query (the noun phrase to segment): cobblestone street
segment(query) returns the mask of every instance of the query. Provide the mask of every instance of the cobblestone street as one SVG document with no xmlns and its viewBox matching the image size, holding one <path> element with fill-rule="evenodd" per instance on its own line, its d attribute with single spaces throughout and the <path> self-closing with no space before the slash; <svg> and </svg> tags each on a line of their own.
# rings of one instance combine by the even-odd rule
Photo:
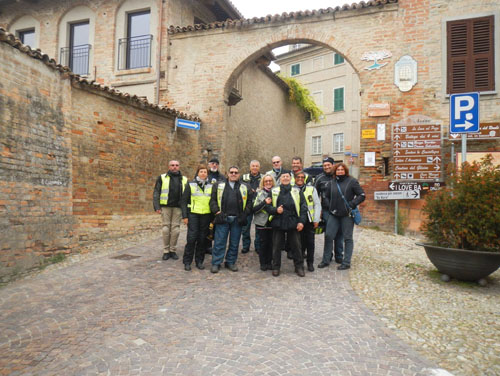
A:
<svg viewBox="0 0 500 376">
<path fill-rule="evenodd" d="M 103 255 L 42 273 L 34 277 L 12 283 L 0 290 L 0 375 L 250 375 L 437 375 L 436 367 L 411 349 L 387 329 L 384 325 L 361 301 L 350 287 L 348 274 L 333 267 L 317 270 L 301 279 L 294 274 L 292 263 L 285 257 L 281 275 L 277 278 L 259 270 L 257 256 L 253 251 L 238 257 L 240 271 L 235 273 L 223 268 L 217 275 L 209 273 L 210 256 L 205 260 L 206 270 L 183 271 L 181 260 L 160 261 L 161 243 L 159 238 L 116 253 Z M 317 237 L 316 265 L 320 260 L 323 237 Z M 178 250 L 184 249 L 185 232 L 181 232 Z"/>
</svg>

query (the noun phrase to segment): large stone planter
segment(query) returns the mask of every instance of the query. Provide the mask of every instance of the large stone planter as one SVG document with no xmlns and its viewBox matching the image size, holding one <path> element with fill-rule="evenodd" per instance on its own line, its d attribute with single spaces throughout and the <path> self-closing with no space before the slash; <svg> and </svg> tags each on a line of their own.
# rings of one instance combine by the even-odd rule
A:
<svg viewBox="0 0 500 376">
<path fill-rule="evenodd" d="M 481 284 L 485 284 L 484 278 L 497 270 L 500 266 L 500 253 L 475 251 L 441 247 L 428 244 L 416 243 L 423 246 L 429 259 L 436 268 L 443 274 L 442 279 L 446 281 L 450 277 L 464 281 L 477 281 Z"/>
</svg>

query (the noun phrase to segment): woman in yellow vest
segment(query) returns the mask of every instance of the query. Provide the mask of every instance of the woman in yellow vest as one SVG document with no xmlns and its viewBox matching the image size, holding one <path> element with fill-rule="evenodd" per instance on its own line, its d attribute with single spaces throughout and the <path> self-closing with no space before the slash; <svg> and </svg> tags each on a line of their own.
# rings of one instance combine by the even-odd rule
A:
<svg viewBox="0 0 500 376">
<path fill-rule="evenodd" d="M 198 165 L 195 179 L 189 182 L 186 192 L 183 196 L 182 205 L 182 214 L 184 221 L 188 225 L 187 238 L 183 259 L 184 267 L 186 271 L 191 271 L 191 265 L 194 255 L 196 267 L 201 270 L 204 269 L 203 263 L 205 254 L 205 240 L 209 232 L 209 226 L 211 218 L 210 206 L 209 206 L 212 190 L 212 184 L 208 183 L 208 168 L 204 165 Z"/>
</svg>

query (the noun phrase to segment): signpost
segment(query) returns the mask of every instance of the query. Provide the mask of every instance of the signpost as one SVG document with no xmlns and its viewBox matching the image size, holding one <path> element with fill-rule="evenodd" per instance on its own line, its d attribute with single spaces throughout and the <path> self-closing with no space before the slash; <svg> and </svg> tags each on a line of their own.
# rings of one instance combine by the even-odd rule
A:
<svg viewBox="0 0 500 376">
<path fill-rule="evenodd" d="M 200 128 L 200 124 L 199 122 L 191 121 L 189 120 L 176 118 L 175 123 L 175 130 L 177 130 L 177 128 L 182 128 L 194 130 L 199 130 Z"/>
<path fill-rule="evenodd" d="M 375 191 L 374 194 L 374 199 L 377 200 L 389 200 L 412 199 L 420 199 L 420 190 L 412 190 L 410 191 Z"/>
<path fill-rule="evenodd" d="M 467 133 L 467 140 L 487 140 L 496 139 L 500 138 L 500 122 L 496 122 L 492 123 L 480 123 L 479 128 L 479 133 Z M 449 133 L 449 141 L 457 141 L 461 139 L 461 133 Z"/>
<path fill-rule="evenodd" d="M 398 181 L 411 180 L 440 180 L 442 160 L 441 155 L 441 146 L 442 140 L 441 125 L 428 118 L 421 117 L 413 117 L 403 122 L 393 125 L 392 133 L 393 161 L 393 179 Z"/>
<path fill-rule="evenodd" d="M 471 93 L 450 94 L 450 133 L 462 133 L 462 163 L 466 162 L 466 153 L 467 133 L 477 133 L 480 131 L 479 126 L 479 92 Z"/>
</svg>

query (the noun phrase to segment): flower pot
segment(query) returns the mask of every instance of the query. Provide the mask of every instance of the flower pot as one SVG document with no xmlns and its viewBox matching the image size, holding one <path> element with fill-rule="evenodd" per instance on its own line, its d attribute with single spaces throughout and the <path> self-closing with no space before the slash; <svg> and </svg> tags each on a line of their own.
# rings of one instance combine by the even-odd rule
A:
<svg viewBox="0 0 500 376">
<path fill-rule="evenodd" d="M 428 244 L 416 243 L 423 246 L 429 259 L 438 270 L 445 275 L 463 281 L 480 281 L 490 274 L 496 271 L 500 266 L 500 253 L 496 252 L 490 252 L 474 251 L 441 247 Z"/>
</svg>

